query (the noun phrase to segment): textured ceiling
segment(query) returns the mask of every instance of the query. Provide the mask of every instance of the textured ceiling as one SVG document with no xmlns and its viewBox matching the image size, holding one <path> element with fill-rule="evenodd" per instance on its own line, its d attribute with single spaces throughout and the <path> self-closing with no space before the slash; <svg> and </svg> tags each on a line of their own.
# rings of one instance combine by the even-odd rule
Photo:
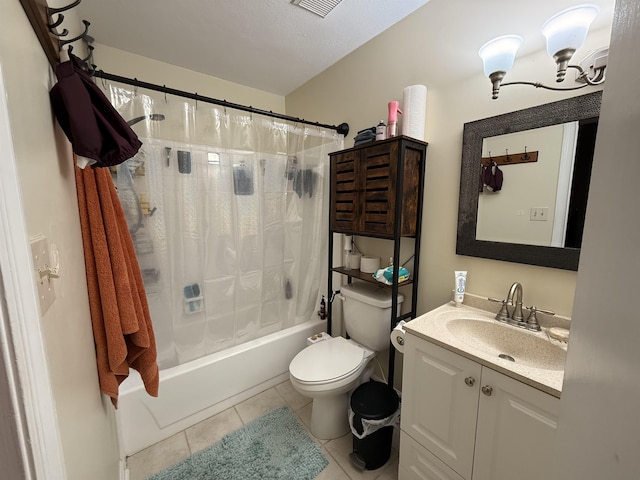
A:
<svg viewBox="0 0 640 480">
<path fill-rule="evenodd" d="M 81 16 L 91 22 L 90 34 L 99 43 L 233 82 L 277 94 L 286 95 L 419 7 L 429 0 L 344 0 L 324 18 L 292 4 L 289 0 L 184 0 L 177 2 L 150 0 L 84 0 L 78 8 Z"/>
</svg>

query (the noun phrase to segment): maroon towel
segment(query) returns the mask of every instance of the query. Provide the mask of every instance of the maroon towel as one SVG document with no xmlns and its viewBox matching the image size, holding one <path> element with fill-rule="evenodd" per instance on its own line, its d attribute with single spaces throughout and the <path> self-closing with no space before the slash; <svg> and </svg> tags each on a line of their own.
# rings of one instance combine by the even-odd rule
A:
<svg viewBox="0 0 640 480">
<path fill-rule="evenodd" d="M 81 60 L 70 53 L 70 60 L 59 64 L 56 68 L 56 74 L 58 81 L 51 90 L 50 94 L 53 110 L 60 125 L 72 145 L 75 154 L 98 161 L 92 167 L 106 167 L 119 164 L 134 156 L 142 145 L 137 136 L 83 69 Z"/>
<path fill-rule="evenodd" d="M 503 182 L 503 174 L 496 163 L 492 161 L 492 164 L 488 166 L 483 168 L 482 177 L 484 184 L 488 187 L 490 191 L 497 192 L 501 190 Z"/>
</svg>

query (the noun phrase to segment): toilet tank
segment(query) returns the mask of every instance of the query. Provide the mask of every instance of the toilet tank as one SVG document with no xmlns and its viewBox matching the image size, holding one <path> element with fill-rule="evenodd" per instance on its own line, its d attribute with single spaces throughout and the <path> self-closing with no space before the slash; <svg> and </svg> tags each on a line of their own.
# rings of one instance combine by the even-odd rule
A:
<svg viewBox="0 0 640 480">
<path fill-rule="evenodd" d="M 342 286 L 340 291 L 344 295 L 343 318 L 348 335 L 357 342 L 375 351 L 381 351 L 389 348 L 389 337 L 391 329 L 391 318 L 392 296 L 391 289 L 370 283 L 360 282 L 355 282 L 350 284 Z M 400 314 L 401 304 L 405 298 L 398 293 L 398 303 L 397 314 Z"/>
</svg>

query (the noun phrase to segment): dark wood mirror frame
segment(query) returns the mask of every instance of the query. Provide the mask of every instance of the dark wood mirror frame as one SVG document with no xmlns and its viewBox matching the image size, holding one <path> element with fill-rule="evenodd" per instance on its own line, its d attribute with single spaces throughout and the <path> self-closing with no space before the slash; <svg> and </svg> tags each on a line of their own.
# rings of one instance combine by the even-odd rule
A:
<svg viewBox="0 0 640 480">
<path fill-rule="evenodd" d="M 580 248 L 568 248 L 519 244 L 476 240 L 476 226 L 478 206 L 478 188 L 483 139 L 489 137 L 569 122 L 599 117 L 602 91 L 592 93 L 476 121 L 465 123 L 463 133 L 463 141 L 456 254 L 577 271 L 580 253 Z"/>
</svg>

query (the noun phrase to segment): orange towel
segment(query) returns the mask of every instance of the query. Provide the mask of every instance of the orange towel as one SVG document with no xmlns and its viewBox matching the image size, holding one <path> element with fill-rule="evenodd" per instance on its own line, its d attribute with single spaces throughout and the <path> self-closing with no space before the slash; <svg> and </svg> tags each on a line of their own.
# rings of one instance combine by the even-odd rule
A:
<svg viewBox="0 0 640 480">
<path fill-rule="evenodd" d="M 128 230 L 124 214 L 109 172 L 107 168 L 83 169 L 76 167 L 75 171 L 78 201 L 83 241 L 90 310 L 95 343 L 100 389 L 111 398 L 113 405 L 117 408 L 119 385 L 128 377 L 130 367 L 140 372 L 147 394 L 156 397 L 158 393 L 159 378 L 155 340 L 143 283 L 132 240 Z"/>
</svg>

